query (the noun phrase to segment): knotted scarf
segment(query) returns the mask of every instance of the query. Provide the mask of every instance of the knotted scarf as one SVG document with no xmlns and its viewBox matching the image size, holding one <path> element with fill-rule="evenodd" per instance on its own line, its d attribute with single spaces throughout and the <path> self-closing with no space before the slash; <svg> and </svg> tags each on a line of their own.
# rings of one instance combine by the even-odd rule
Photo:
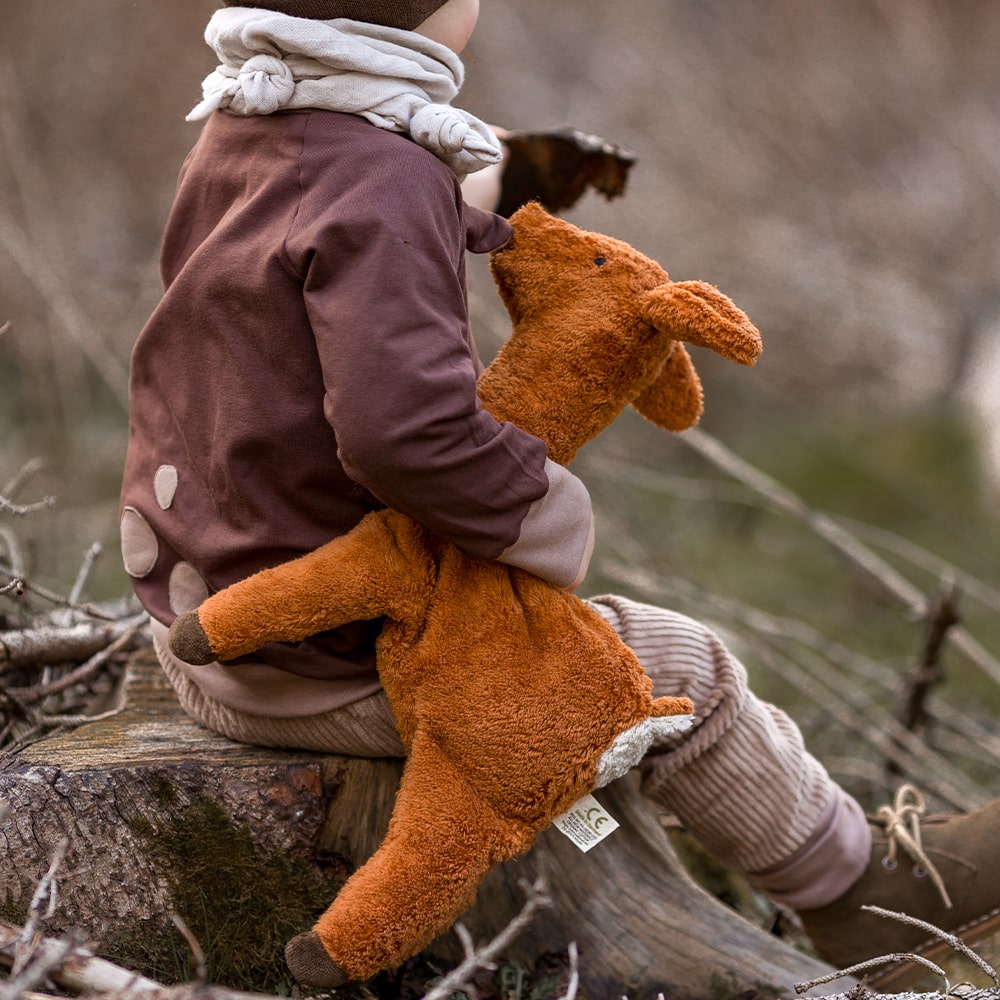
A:
<svg viewBox="0 0 1000 1000">
<path fill-rule="evenodd" d="M 465 79 L 462 60 L 447 47 L 415 32 L 345 19 L 324 21 L 305 19 L 256 8 L 233 7 L 217 10 L 206 27 L 205 39 L 221 63 L 203 82 L 203 100 L 187 115 L 188 121 L 201 120 L 220 108 L 242 115 L 262 115 L 285 109 L 321 109 L 360 115 L 377 127 L 406 134 L 448 164 L 459 178 L 501 159 L 501 145 L 486 124 L 470 114 L 450 105 Z"/>
</svg>

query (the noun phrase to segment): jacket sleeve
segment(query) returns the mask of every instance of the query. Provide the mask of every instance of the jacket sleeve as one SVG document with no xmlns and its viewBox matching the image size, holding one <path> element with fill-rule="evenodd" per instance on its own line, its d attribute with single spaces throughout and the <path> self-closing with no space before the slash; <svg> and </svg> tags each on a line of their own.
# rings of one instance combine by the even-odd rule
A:
<svg viewBox="0 0 1000 1000">
<path fill-rule="evenodd" d="M 469 334 L 464 264 L 467 236 L 460 191 L 448 170 L 420 150 L 409 165 L 396 165 L 390 184 L 370 175 L 357 194 L 328 207 L 315 203 L 300 214 L 325 220 L 300 246 L 306 306 L 324 376 L 326 416 L 336 435 L 339 456 L 347 474 L 385 504 L 411 516 L 476 558 L 500 559 L 529 570 L 561 586 L 576 586 L 585 574 L 592 543 L 592 513 L 588 492 L 574 475 L 548 460 L 545 443 L 510 423 L 499 423 L 481 406 L 475 390 L 479 366 Z"/>
</svg>

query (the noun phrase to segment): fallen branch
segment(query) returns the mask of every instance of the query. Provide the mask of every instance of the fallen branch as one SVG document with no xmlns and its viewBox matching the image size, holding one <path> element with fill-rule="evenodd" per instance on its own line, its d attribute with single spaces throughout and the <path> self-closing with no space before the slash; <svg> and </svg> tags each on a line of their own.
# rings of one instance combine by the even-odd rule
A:
<svg viewBox="0 0 1000 1000">
<path fill-rule="evenodd" d="M 5 692 L 16 699 L 21 706 L 31 705 L 89 679 L 103 667 L 111 656 L 120 651 L 128 648 L 146 621 L 146 616 L 142 615 L 135 619 L 119 623 L 120 628 L 101 626 L 100 631 L 104 638 L 106 644 L 81 664 L 56 680 L 23 688 L 11 687 Z M 70 656 L 48 661 L 54 663 L 74 660 L 78 657 Z"/>
<path fill-rule="evenodd" d="M 66 941 L 48 938 L 38 938 L 33 945 L 34 955 L 48 966 L 48 978 L 64 989 L 94 994 L 119 993 L 124 998 L 138 997 L 157 993 L 164 989 L 162 985 L 93 955 L 89 950 Z M 0 962 L 9 966 L 14 962 L 10 952 L 18 946 L 24 936 L 24 929 L 0 920 Z"/>
<path fill-rule="evenodd" d="M 24 966 L 15 972 L 0 991 L 0 1000 L 20 1000 L 24 992 L 31 990 L 50 981 L 76 947 L 76 943 L 71 937 L 61 940 L 36 942 L 29 954 Z"/>
<path fill-rule="evenodd" d="M 169 987 L 96 956 L 89 950 L 70 940 L 39 938 L 34 945 L 34 960 L 44 972 L 34 985 L 48 978 L 62 989 L 90 996 L 107 996 L 116 1000 L 178 1000 L 195 995 L 206 1000 L 266 1000 L 264 994 L 239 991 L 217 986 L 187 985 Z M 0 920 L 0 963 L 9 967 L 12 961 L 10 953 L 23 934 L 23 929 Z M 11 978 L 0 992 L 0 1000 L 15 1000 L 24 994 L 10 990 L 16 981 Z M 31 990 L 33 986 L 24 985 L 23 990 Z"/>
<path fill-rule="evenodd" d="M 0 673 L 7 673 L 13 670 L 52 664 L 83 661 L 96 654 L 118 640 L 124 633 L 134 633 L 136 625 L 145 622 L 145 614 L 110 622 L 84 622 L 65 627 L 46 625 L 18 630 L 0 632 Z"/>
</svg>

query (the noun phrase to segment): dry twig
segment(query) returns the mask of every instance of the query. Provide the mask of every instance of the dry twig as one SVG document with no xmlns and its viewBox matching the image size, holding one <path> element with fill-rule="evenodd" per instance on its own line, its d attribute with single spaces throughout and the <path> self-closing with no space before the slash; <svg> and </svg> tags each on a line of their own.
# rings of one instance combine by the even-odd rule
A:
<svg viewBox="0 0 1000 1000">
<path fill-rule="evenodd" d="M 538 911 L 552 905 L 545 876 L 539 874 L 533 883 L 521 882 L 526 894 L 526 902 L 519 914 L 491 941 L 476 949 L 465 926 L 457 923 L 455 930 L 461 940 L 465 956 L 461 963 L 447 974 L 425 994 L 423 1000 L 445 1000 L 460 990 L 467 990 L 477 971 L 495 969 L 495 959 L 530 923 Z"/>
<path fill-rule="evenodd" d="M 207 984 L 207 964 L 204 952 L 195 936 L 179 914 L 173 913 L 171 917 L 171 921 L 184 938 L 191 952 L 194 963 L 194 982 L 201 987 Z"/>
<path fill-rule="evenodd" d="M 919 928 L 938 938 L 969 959 L 992 979 L 992 987 L 978 988 L 969 983 L 962 983 L 952 987 L 943 969 L 925 957 L 911 953 L 895 953 L 874 958 L 810 981 L 794 985 L 796 992 L 801 994 L 822 984 L 885 964 L 908 961 L 921 965 L 940 976 L 945 988 L 939 992 L 881 994 L 862 984 L 845 993 L 834 994 L 821 1000 L 939 1000 L 943 997 L 960 997 L 964 1000 L 998 1000 L 1000 996 L 1000 982 L 994 969 L 958 937 L 943 930 L 934 925 L 904 913 L 887 910 L 873 905 L 866 905 L 861 909 L 883 917 L 896 920 Z"/>
<path fill-rule="evenodd" d="M 68 839 L 63 838 L 57 845 L 52 857 L 49 868 L 36 887 L 28 911 L 28 917 L 20 936 L 14 947 L 14 954 L 11 975 L 15 979 L 32 959 L 37 941 L 40 936 L 40 924 L 55 913 L 58 897 L 57 874 L 65 857 L 69 844 Z"/>
</svg>

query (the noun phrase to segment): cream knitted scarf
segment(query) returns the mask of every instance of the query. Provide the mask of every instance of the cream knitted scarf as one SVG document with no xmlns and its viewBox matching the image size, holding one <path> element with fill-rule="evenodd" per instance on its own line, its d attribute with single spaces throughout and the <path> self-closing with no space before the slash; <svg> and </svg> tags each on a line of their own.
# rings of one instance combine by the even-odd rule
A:
<svg viewBox="0 0 1000 1000">
<path fill-rule="evenodd" d="M 266 115 L 279 110 L 312 108 L 360 115 L 378 127 L 406 134 L 448 164 L 459 177 L 501 160 L 500 142 L 482 121 L 450 104 L 462 85 L 465 70 L 459 57 L 445 46 L 414 32 L 344 19 L 324 21 L 304 19 L 258 8 L 232 7 L 216 10 L 205 31 L 205 39 L 221 63 L 203 82 L 203 99 L 187 116 L 190 121 L 203 119 L 222 107 L 240 115 Z"/>
</svg>

